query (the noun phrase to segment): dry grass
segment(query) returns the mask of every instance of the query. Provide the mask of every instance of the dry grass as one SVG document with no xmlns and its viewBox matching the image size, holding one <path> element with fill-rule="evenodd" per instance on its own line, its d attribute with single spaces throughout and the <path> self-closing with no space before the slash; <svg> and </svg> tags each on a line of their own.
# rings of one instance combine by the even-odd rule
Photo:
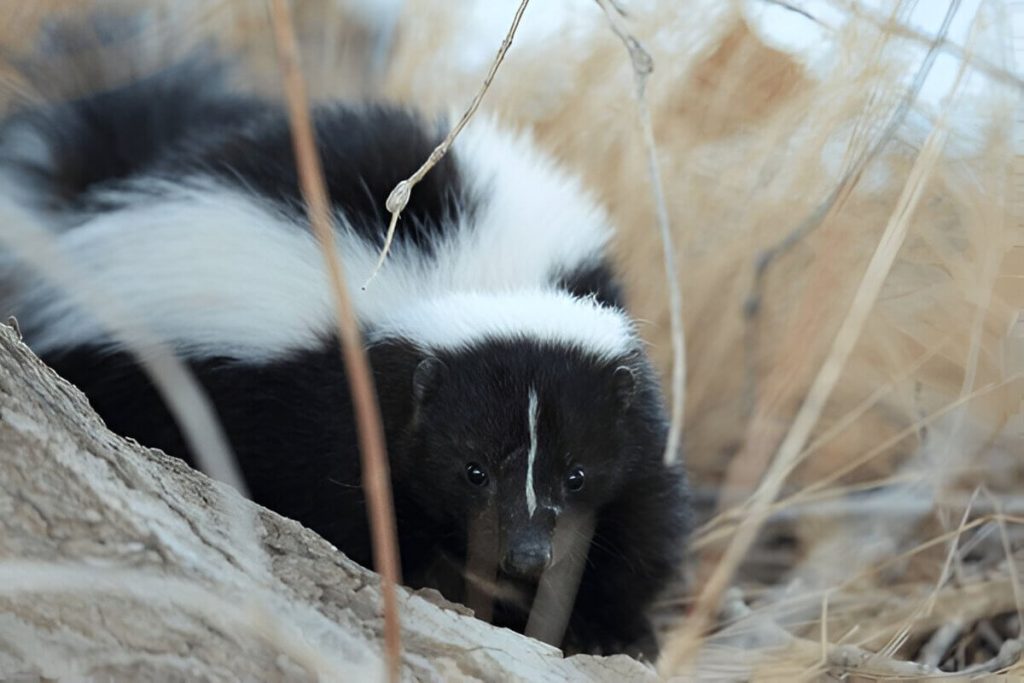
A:
<svg viewBox="0 0 1024 683">
<path fill-rule="evenodd" d="M 380 575 L 389 680 L 394 683 L 401 678 L 401 637 L 397 598 L 397 586 L 400 581 L 400 564 L 395 515 L 383 425 L 372 373 L 349 292 L 346 286 L 332 223 L 330 203 L 319 156 L 305 80 L 299 59 L 296 35 L 290 7 L 285 0 L 272 0 L 271 19 L 286 98 L 302 195 L 306 202 L 311 225 L 322 249 L 334 304 L 337 330 L 354 405 L 369 523 L 373 541 L 374 567 Z"/>
<path fill-rule="evenodd" d="M 1010 548 L 980 552 L 983 524 L 953 535 L 973 491 L 985 484 L 1004 506 L 1021 504 L 1024 443 L 1021 412 L 1024 379 L 1011 362 L 1021 342 L 1008 331 L 1024 306 L 1024 241 L 1014 193 L 1013 111 L 1017 86 L 1005 54 L 1010 40 L 990 15 L 979 19 L 977 36 L 967 44 L 942 41 L 943 51 L 980 60 L 963 77 L 985 82 L 983 94 L 922 114 L 918 105 L 864 170 L 850 174 L 897 113 L 908 84 L 898 78 L 922 61 L 921 32 L 905 25 L 907 3 L 890 5 L 888 17 L 852 4 L 850 22 L 830 36 L 837 52 L 832 65 L 815 64 L 813 70 L 760 40 L 738 7 L 692 2 L 668 4 L 633 16 L 634 31 L 653 49 L 656 67 L 649 91 L 683 275 L 689 371 L 686 435 L 690 470 L 711 518 L 696 539 L 700 564 L 713 569 L 738 523 L 751 518 L 748 498 L 772 463 L 782 499 L 760 510 L 770 515 L 755 547 L 743 555 L 738 580 L 757 609 L 796 634 L 884 647 L 875 633 L 910 619 L 916 638 L 900 638 L 885 652 L 888 659 L 912 658 L 934 623 L 910 609 L 922 589 L 959 609 L 971 611 L 952 586 L 1011 579 L 1021 558 L 1021 532 L 995 510 L 988 522 L 1008 531 Z M 664 371 L 669 369 L 668 306 L 662 278 L 652 277 L 660 245 L 649 231 L 656 218 L 646 198 L 643 147 L 624 102 L 631 76 L 612 36 L 594 35 L 581 50 L 536 43 L 508 58 L 508 77 L 494 90 L 494 109 L 534 130 L 539 139 L 585 176 L 611 208 L 625 236 L 619 243 L 620 260 L 630 275 L 634 312 L 650 322 L 649 337 Z M 416 2 L 421 30 L 400 46 L 389 90 L 412 101 L 441 103 L 446 95 L 420 86 L 426 68 L 453 71 L 456 93 L 467 87 L 444 52 L 423 67 L 428 37 L 455 32 L 459 22 Z M 746 308 L 760 256 L 817 212 L 846 177 L 850 179 L 815 228 L 777 258 L 762 281 L 757 316 Z M 730 652 L 725 661 L 746 663 L 765 675 L 788 657 L 767 650 Z M 801 407 L 818 411 L 781 461 L 774 456 Z M 1016 608 L 1003 602 L 967 619 L 962 636 Z M 805 401 L 831 352 L 828 389 Z M 868 265 L 886 233 L 889 263 Z M 876 297 L 862 295 L 851 318 L 856 292 L 882 285 Z M 968 106 L 978 109 L 969 129 L 963 119 Z M 696 596 L 707 586 L 701 575 L 692 583 Z M 959 569 L 944 577 L 946 557 Z"/>
<path fill-rule="evenodd" d="M 666 599 L 666 615 L 702 596 L 711 627 L 686 634 L 685 648 L 700 679 L 812 680 L 847 675 L 853 680 L 894 680 L 934 673 L 937 666 L 969 672 L 1010 668 L 1019 675 L 1024 529 L 1024 242 L 1014 116 L 1021 88 L 1012 53 L 1008 3 L 983 2 L 971 35 L 942 39 L 937 59 L 961 58 L 964 94 L 932 107 L 916 103 L 889 133 L 933 36 L 907 21 L 912 2 L 871 4 L 833 0 L 823 33 L 832 47 L 828 58 L 802 60 L 765 42 L 747 12 L 755 3 L 666 0 L 632 10 L 627 23 L 656 62 L 647 93 L 681 278 L 687 336 L 686 457 L 701 511 L 688 598 Z M 608 206 L 622 232 L 615 253 L 627 277 L 631 302 L 667 379 L 671 365 L 670 318 L 642 132 L 636 125 L 631 66 L 596 4 L 579 2 L 574 31 L 560 38 L 543 35 L 544 13 L 532 7 L 482 107 L 532 131 L 539 142 L 580 174 Z M 478 89 L 489 64 L 467 69 L 457 56 L 473 13 L 434 0 L 406 0 L 386 67 L 370 77 L 345 56 L 371 46 L 373 31 L 346 18 L 343 5 L 315 1 L 297 4 L 297 21 L 314 94 L 372 92 L 437 111 L 465 105 Z M 175 20 L 242 49 L 258 86 L 275 91 L 273 50 L 264 9 L 236 0 L 175 4 Z M 0 29 L 0 46 L 23 48 L 37 18 L 76 2 L 5 3 L 19 8 Z M 758 276 L 762 257 L 814 217 L 813 229 L 801 230 Z M 731 565 L 719 564 L 738 529 L 746 529 L 751 547 L 734 546 Z M 723 599 L 702 590 L 718 567 Z"/>
</svg>

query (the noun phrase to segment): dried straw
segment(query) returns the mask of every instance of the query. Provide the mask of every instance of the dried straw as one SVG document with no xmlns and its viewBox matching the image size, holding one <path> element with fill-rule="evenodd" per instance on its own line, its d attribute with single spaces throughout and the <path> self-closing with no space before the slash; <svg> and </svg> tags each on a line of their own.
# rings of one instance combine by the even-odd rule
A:
<svg viewBox="0 0 1024 683">
<path fill-rule="evenodd" d="M 302 193 L 306 201 L 312 226 L 323 251 L 334 305 L 338 333 L 347 374 L 352 392 L 362 459 L 363 485 L 367 498 L 375 567 L 382 579 L 381 589 L 385 624 L 385 638 L 390 680 L 399 681 L 401 669 L 401 638 L 396 587 L 400 580 L 399 554 L 389 469 L 380 414 L 371 371 L 342 271 L 342 266 L 335 243 L 327 192 L 317 151 L 308 99 L 299 61 L 294 28 L 286 0 L 271 0 L 272 19 L 286 96 Z"/>
</svg>

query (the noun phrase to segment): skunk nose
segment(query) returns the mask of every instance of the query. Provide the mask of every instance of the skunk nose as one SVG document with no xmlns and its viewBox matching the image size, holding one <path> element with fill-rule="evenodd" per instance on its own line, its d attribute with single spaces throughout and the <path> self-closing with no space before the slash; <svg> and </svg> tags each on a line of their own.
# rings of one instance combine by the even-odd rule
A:
<svg viewBox="0 0 1024 683">
<path fill-rule="evenodd" d="M 535 543 L 533 544 L 526 544 L 511 548 L 505 554 L 501 564 L 502 570 L 509 575 L 528 578 L 537 578 L 551 565 L 552 556 L 550 544 L 544 543 Z"/>
</svg>

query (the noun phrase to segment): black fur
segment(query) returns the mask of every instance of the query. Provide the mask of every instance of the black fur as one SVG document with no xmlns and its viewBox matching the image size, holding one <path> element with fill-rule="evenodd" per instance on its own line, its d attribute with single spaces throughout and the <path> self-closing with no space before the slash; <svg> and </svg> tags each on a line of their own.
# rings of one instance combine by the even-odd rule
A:
<svg viewBox="0 0 1024 683">
<path fill-rule="evenodd" d="M 519 451 L 528 441 L 526 391 L 534 385 L 539 399 L 538 497 L 572 508 L 598 510 L 598 524 L 565 647 L 586 652 L 653 652 L 653 638 L 643 610 L 672 577 L 682 558 L 681 535 L 688 526 L 686 490 L 682 469 L 660 465 L 665 433 L 660 397 L 646 363 L 639 356 L 600 364 L 580 354 L 526 342 L 494 342 L 469 351 L 436 355 L 447 370 L 415 418 L 414 375 L 424 355 L 412 345 L 398 340 L 371 348 L 389 450 L 405 583 L 413 586 L 438 585 L 434 572 L 440 557 L 460 567 L 466 555 L 466 520 L 481 513 L 490 504 L 510 511 L 494 534 L 503 538 L 505 524 L 515 524 L 525 461 Z M 281 362 L 259 365 L 219 357 L 190 363 L 213 402 L 256 501 L 310 527 L 362 565 L 372 565 L 353 423 L 345 418 L 352 410 L 339 348 L 335 342 Z M 46 357 L 48 363 L 85 392 L 112 430 L 194 462 L 182 436 L 148 379 L 129 355 L 79 348 Z M 493 482 L 514 481 L 512 489 L 476 490 L 465 482 L 464 465 L 476 460 L 489 470 Z M 641 377 L 625 411 L 616 388 L 615 369 L 627 362 Z M 530 597 L 523 604 L 509 604 L 499 611 L 499 622 L 521 631 L 525 625 Z M 583 466 L 587 483 L 578 496 L 569 495 L 562 486 L 569 468 Z M 460 583 L 445 592 L 450 599 L 463 600 Z"/>
<path fill-rule="evenodd" d="M 538 395 L 538 454 L 535 474 L 538 500 L 568 512 L 597 510 L 598 524 L 565 645 L 584 651 L 650 651 L 653 641 L 643 610 L 677 569 L 682 558 L 681 535 L 688 525 L 685 481 L 680 467 L 664 468 L 661 459 L 665 436 L 662 400 L 649 366 L 640 355 L 599 362 L 582 353 L 530 342 L 495 341 L 466 351 L 436 355 L 448 370 L 425 404 L 419 426 L 413 426 L 408 390 L 382 398 L 396 488 L 430 473 L 430 486 L 413 486 L 400 494 L 410 499 L 409 505 L 432 521 L 434 539 L 442 539 L 443 550 L 459 564 L 466 557 L 466 519 L 480 516 L 489 504 L 501 511 L 494 532 L 502 549 L 511 544 L 513 531 L 549 535 L 555 520 L 539 512 L 532 521 L 523 514 L 524 448 L 529 442 L 526 396 L 532 387 Z M 394 387 L 408 382 L 411 366 L 422 357 L 401 344 L 375 347 L 373 357 L 381 386 Z M 491 474 L 491 485 L 478 490 L 466 484 L 464 466 L 475 461 Z M 525 625 L 530 596 L 521 607 L 509 606 L 501 613 L 502 623 L 520 629 Z M 565 489 L 566 475 L 577 466 L 586 472 L 585 487 L 576 494 Z M 635 391 L 623 397 L 616 370 L 626 366 L 636 375 Z"/>
<path fill-rule="evenodd" d="M 390 217 L 384 210 L 385 200 L 397 183 L 412 174 L 443 138 L 444 131 L 439 124 L 431 131 L 418 116 L 405 109 L 380 105 L 347 106 L 335 104 L 314 109 L 314 122 L 328 195 L 335 209 L 343 212 L 357 232 L 383 245 L 381 227 Z M 287 209 L 303 211 L 287 115 L 276 106 L 263 104 L 261 118 L 240 129 L 226 129 L 196 150 L 172 158 L 156 172 L 173 177 L 191 173 L 203 173 L 283 204 Z M 473 199 L 463 185 L 454 157 L 446 157 L 439 162 L 417 187 L 401 217 L 403 228 L 396 233 L 397 249 L 408 240 L 420 251 L 431 251 L 440 231 L 458 215 L 473 211 Z"/>
<path fill-rule="evenodd" d="M 578 297 L 592 296 L 603 305 L 615 307 L 625 310 L 626 304 L 622 287 L 615 276 L 612 267 L 605 259 L 593 264 L 589 264 L 560 275 L 555 278 L 558 286 Z"/>
<path fill-rule="evenodd" d="M 504 556 L 524 542 L 536 548 L 550 542 L 556 512 L 589 511 L 597 516 L 597 529 L 564 645 L 573 652 L 652 652 L 654 640 L 644 611 L 673 576 L 680 560 L 689 519 L 683 470 L 661 464 L 667 429 L 657 380 L 640 350 L 599 361 L 584 351 L 522 339 L 493 339 L 465 349 L 427 354 L 411 339 L 386 339 L 369 348 L 389 448 L 405 582 L 413 586 L 436 585 L 452 599 L 463 599 L 461 582 L 444 582 L 436 573 L 440 563 L 460 568 L 465 560 L 469 519 L 494 512 L 493 535 Z M 214 179 L 265 199 L 274 211 L 302 212 L 287 119 L 277 104 L 221 92 L 221 72 L 190 63 L 141 82 L 67 103 L 17 114 L 0 129 L 0 166 L 30 174 L 44 206 L 68 213 L 118 210 L 105 191 L 148 177 L 177 182 Z M 312 528 L 360 563 L 371 564 L 352 407 L 337 342 L 332 340 L 263 364 L 222 355 L 188 361 L 212 399 L 255 500 Z M 441 135 L 415 115 L 393 106 L 318 106 L 315 123 L 331 201 L 361 234 L 380 244 L 385 223 L 382 206 L 393 185 L 420 165 Z M 151 384 L 128 353 L 83 345 L 47 354 L 45 360 L 84 391 L 113 430 L 193 462 L 194 458 Z M 456 149 L 414 191 L 395 247 L 429 252 L 457 215 L 471 220 L 477 200 L 465 189 Z M 579 297 L 593 297 L 604 305 L 622 307 L 621 289 L 607 262 L 551 274 L 551 283 Z M 538 398 L 537 515 L 527 515 L 523 497 L 531 390 Z M 498 604 L 497 622 L 522 630 L 536 577 L 508 574 L 499 578 L 526 591 L 524 601 Z M 4 152 L 27 125 L 51 145 L 52 160 L 34 165 Z M 473 487 L 466 479 L 467 463 L 476 463 L 488 473 L 489 485 Z M 578 493 L 568 490 L 565 477 L 576 466 L 586 471 L 585 485 Z"/>
<path fill-rule="evenodd" d="M 206 135 L 207 131 L 232 130 L 252 117 L 255 101 L 243 98 L 222 96 L 226 72 L 218 63 L 195 59 L 129 84 L 47 107 L 35 107 L 19 112 L 8 118 L 0 132 L 0 163 L 34 185 L 46 208 L 68 211 L 92 209 L 90 202 L 97 189 L 108 188 L 118 181 L 146 173 L 156 163 L 162 161 L 189 138 Z M 30 129 L 45 141 L 52 158 L 43 160 L 21 158 L 12 154 L 16 138 L 24 136 Z"/>
<path fill-rule="evenodd" d="M 50 107 L 32 108 L 11 116 L 0 129 L 0 163 L 35 185 L 45 208 L 83 212 L 113 210 L 108 191 L 141 177 L 179 182 L 188 178 L 201 184 L 216 181 L 278 204 L 285 211 L 304 216 L 288 117 L 279 103 L 225 93 L 226 73 L 221 63 L 197 58 L 124 86 Z M 385 201 L 396 184 L 414 172 L 445 135 L 441 124 L 431 127 L 410 110 L 381 104 L 315 106 L 313 117 L 328 194 L 334 209 L 343 212 L 357 234 L 383 245 L 382 223 L 386 223 Z M 443 158 L 418 185 L 403 213 L 394 248 L 402 249 L 405 243 L 429 254 L 442 230 L 460 216 L 472 217 L 475 202 L 462 181 L 454 154 Z M 24 136 L 30 128 L 46 141 L 53 158 L 43 163 L 11 156 L 12 138 Z"/>
</svg>

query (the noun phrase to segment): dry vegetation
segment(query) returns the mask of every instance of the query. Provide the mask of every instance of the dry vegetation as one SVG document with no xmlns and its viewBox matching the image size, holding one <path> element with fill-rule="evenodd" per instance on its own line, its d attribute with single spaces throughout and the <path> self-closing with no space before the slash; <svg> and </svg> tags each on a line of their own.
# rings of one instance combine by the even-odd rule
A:
<svg viewBox="0 0 1024 683">
<path fill-rule="evenodd" d="M 760 4 L 665 0 L 645 3 L 630 14 L 628 24 L 656 60 L 648 94 L 681 276 L 688 347 L 685 441 L 700 517 L 687 596 L 700 596 L 741 526 L 767 513 L 756 543 L 742 557 L 718 611 L 718 625 L 697 651 L 690 632 L 668 636 L 665 660 L 704 679 L 811 680 L 849 674 L 864 680 L 906 679 L 938 671 L 1024 671 L 1020 662 L 1024 563 L 1024 244 L 1015 121 L 1021 88 L 1012 55 L 1009 3 L 983 2 L 968 36 L 936 48 L 940 58 L 968 56 L 944 106 L 907 105 L 934 36 L 917 33 L 906 20 L 914 2 L 867 4 L 834 0 L 830 8 L 845 19 L 822 30 L 832 47 L 828 57 L 806 62 L 765 42 L 747 13 Z M 510 52 L 481 109 L 528 129 L 603 198 L 621 230 L 616 253 L 628 279 L 631 302 L 667 378 L 671 353 L 668 296 L 628 57 L 595 4 L 581 3 L 570 33 L 538 37 L 544 2 L 527 9 L 519 42 Z M 348 15 L 341 4 L 309 0 L 295 5 L 312 91 L 318 95 L 368 92 L 435 110 L 462 109 L 476 91 L 489 64 L 467 69 L 456 48 L 469 20 L 450 2 L 406 0 L 384 63 L 362 68 L 381 35 Z M 199 40 L 212 34 L 244 55 L 259 88 L 278 88 L 269 26 L 263 4 L 224 0 L 214 3 L 172 3 L 156 14 Z M 79 2 L 5 3 L 0 43 L 10 54 L 30 46 L 36 21 Z M 664 605 L 669 616 L 691 601 L 678 597 Z M 4 78 L 6 94 L 22 94 L 12 76 Z M 494 3 L 511 20 L 516 3 Z M 795 423 L 810 428 L 803 439 L 790 433 Z M 784 441 L 792 462 L 777 459 Z"/>
</svg>

